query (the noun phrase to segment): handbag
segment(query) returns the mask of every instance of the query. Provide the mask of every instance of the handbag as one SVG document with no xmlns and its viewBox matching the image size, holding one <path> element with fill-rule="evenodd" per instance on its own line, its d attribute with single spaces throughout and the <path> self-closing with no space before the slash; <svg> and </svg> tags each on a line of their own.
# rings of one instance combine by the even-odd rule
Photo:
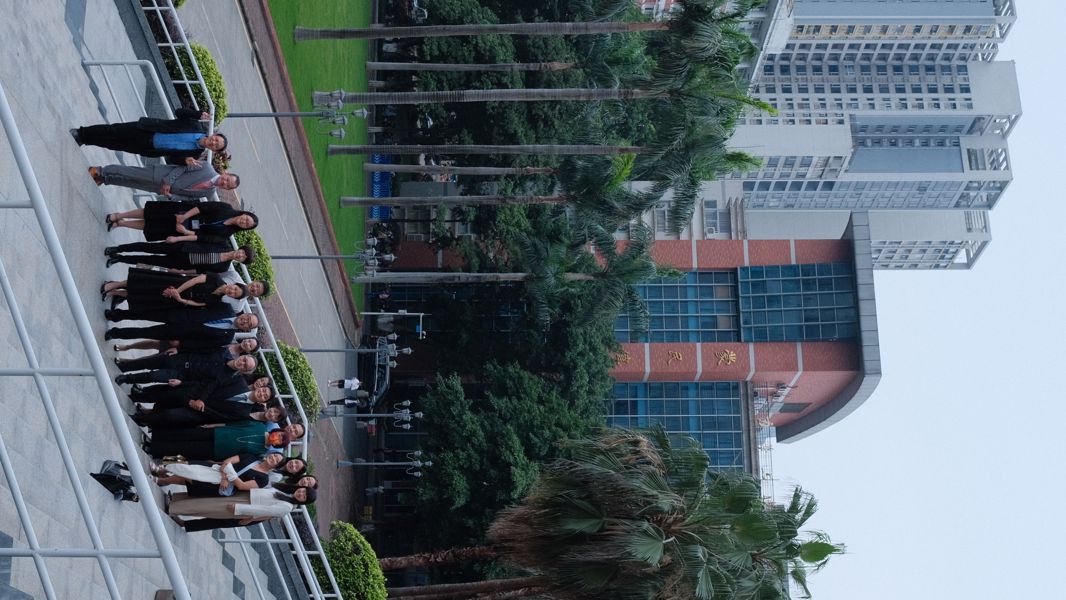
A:
<svg viewBox="0 0 1066 600">
<path fill-rule="evenodd" d="M 231 483 L 226 489 L 219 489 L 219 495 L 227 497 L 233 495 L 236 490 L 236 486 L 231 484 L 233 480 L 240 479 L 240 475 L 259 464 L 262 461 L 256 461 L 251 463 L 236 473 L 235 477 L 229 480 Z M 226 473 L 222 473 L 222 477 L 226 477 Z"/>
</svg>

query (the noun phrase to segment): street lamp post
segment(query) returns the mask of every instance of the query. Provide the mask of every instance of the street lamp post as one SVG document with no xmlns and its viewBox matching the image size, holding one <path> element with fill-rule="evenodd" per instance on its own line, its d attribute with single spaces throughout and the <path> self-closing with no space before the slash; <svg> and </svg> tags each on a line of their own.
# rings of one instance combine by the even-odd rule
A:
<svg viewBox="0 0 1066 600">
<path fill-rule="evenodd" d="M 272 255 L 271 260 L 301 260 L 320 260 L 343 259 L 358 260 L 369 266 L 377 267 L 381 262 L 390 263 L 394 261 L 396 257 L 392 254 L 379 254 L 376 248 L 378 241 L 376 238 L 367 238 L 364 249 L 354 254 L 348 255 Z"/>
<path fill-rule="evenodd" d="M 406 455 L 407 461 L 368 461 L 364 459 L 358 458 L 353 461 L 338 460 L 336 463 L 337 468 L 354 467 L 407 467 L 405 472 L 414 477 L 421 477 L 423 473 L 419 470 L 423 467 L 430 467 L 433 465 L 432 461 L 421 461 L 422 451 L 415 451 Z"/>
</svg>

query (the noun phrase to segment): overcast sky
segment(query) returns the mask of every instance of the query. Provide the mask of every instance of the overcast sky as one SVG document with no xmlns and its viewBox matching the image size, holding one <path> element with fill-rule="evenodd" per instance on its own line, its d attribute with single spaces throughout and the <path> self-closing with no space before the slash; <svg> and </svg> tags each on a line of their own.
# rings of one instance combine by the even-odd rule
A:
<svg viewBox="0 0 1066 600">
<path fill-rule="evenodd" d="M 875 282 L 884 377 L 874 395 L 855 413 L 808 439 L 776 446 L 773 463 L 778 497 L 797 482 L 819 497 L 820 512 L 809 524 L 848 545 L 848 551 L 811 580 L 816 600 L 1066 598 L 1062 576 L 1066 569 L 1066 524 L 1061 517 L 1064 453 L 1061 437 L 1066 418 L 1066 322 L 1063 312 L 1066 271 L 1059 251 L 1066 222 L 1063 193 L 1066 98 L 1060 40 L 1066 39 L 1066 0 L 1016 0 L 1019 19 L 1002 48 L 998 59 L 1016 61 L 1024 115 L 1009 139 L 1013 181 L 990 216 L 993 240 L 973 270 L 946 272 L 877 272 Z"/>
</svg>

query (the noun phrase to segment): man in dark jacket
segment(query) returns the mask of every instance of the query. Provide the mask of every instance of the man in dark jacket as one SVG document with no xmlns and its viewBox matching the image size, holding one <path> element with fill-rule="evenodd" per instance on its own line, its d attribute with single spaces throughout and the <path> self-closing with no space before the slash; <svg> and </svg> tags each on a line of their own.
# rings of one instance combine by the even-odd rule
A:
<svg viewBox="0 0 1066 600">
<path fill-rule="evenodd" d="M 223 423 L 253 420 L 258 413 L 262 413 L 260 420 L 277 423 L 287 417 L 287 411 L 276 401 L 270 404 L 237 402 L 225 400 L 207 403 L 198 401 L 201 408 L 183 407 L 132 414 L 131 419 L 140 426 L 159 429 L 189 427 L 217 423 Z"/>
<path fill-rule="evenodd" d="M 118 362 L 118 366 L 124 373 L 115 377 L 116 383 L 158 383 L 165 382 L 172 386 L 176 386 L 186 382 L 198 382 L 206 390 L 210 390 L 243 373 L 249 373 L 256 368 L 256 359 L 249 355 L 242 355 L 236 358 L 227 360 L 228 353 L 225 349 L 210 353 L 178 353 L 172 354 L 162 353 L 142 358 Z"/>
<path fill-rule="evenodd" d="M 134 386 L 129 395 L 131 401 L 140 404 L 152 404 L 152 411 L 191 407 L 199 410 L 200 405 L 195 403 L 209 404 L 214 402 L 229 401 L 247 404 L 263 404 L 274 398 L 274 390 L 268 385 L 256 386 L 248 383 L 247 378 L 234 378 L 216 387 L 206 395 L 198 397 L 194 395 L 199 391 L 192 386 L 183 385 L 175 387 L 164 385 Z"/>
<path fill-rule="evenodd" d="M 91 145 L 151 157 L 166 157 L 168 162 L 183 164 L 185 158 L 200 158 L 207 148 L 216 153 L 226 148 L 227 141 L 224 135 L 218 133 L 207 135 L 210 115 L 181 107 L 175 113 L 176 119 L 162 119 L 143 117 L 134 122 L 95 125 L 71 129 L 71 133 L 78 145 Z"/>
<path fill-rule="evenodd" d="M 235 313 L 230 305 L 221 302 L 212 306 L 198 307 L 180 307 L 157 309 L 130 309 L 126 310 L 120 309 L 105 310 L 105 318 L 114 322 L 129 320 L 136 320 L 151 321 L 181 326 L 205 324 L 210 321 L 235 317 Z"/>
<path fill-rule="evenodd" d="M 236 334 L 250 332 L 258 327 L 258 317 L 250 313 L 241 313 L 221 323 L 209 323 L 178 325 L 166 323 L 159 325 L 144 327 L 113 327 L 105 332 L 105 339 L 134 339 L 175 340 L 179 342 L 179 346 L 190 350 L 224 346 L 231 343 Z"/>
</svg>

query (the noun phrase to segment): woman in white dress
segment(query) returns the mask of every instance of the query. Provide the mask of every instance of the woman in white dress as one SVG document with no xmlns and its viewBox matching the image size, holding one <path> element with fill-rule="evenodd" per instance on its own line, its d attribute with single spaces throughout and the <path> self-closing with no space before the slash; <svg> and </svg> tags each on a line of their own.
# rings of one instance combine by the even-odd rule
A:
<svg viewBox="0 0 1066 600">
<path fill-rule="evenodd" d="M 174 494 L 166 512 L 173 517 L 201 517 L 211 519 L 238 519 L 240 525 L 287 515 L 298 505 L 305 505 L 315 501 L 317 494 L 315 490 L 307 487 L 299 487 L 290 496 L 270 488 L 258 488 L 245 491 L 239 491 L 228 497 L 192 497 L 184 493 Z"/>
<path fill-rule="evenodd" d="M 268 487 L 270 483 L 270 473 L 285 461 L 283 454 L 276 452 L 272 452 L 261 458 L 248 455 L 235 455 L 215 465 L 166 462 L 152 469 L 157 485 L 184 485 L 189 493 L 194 496 L 215 495 L 229 495 L 234 491 Z M 218 491 L 212 491 L 212 486 L 216 486 Z"/>
</svg>

